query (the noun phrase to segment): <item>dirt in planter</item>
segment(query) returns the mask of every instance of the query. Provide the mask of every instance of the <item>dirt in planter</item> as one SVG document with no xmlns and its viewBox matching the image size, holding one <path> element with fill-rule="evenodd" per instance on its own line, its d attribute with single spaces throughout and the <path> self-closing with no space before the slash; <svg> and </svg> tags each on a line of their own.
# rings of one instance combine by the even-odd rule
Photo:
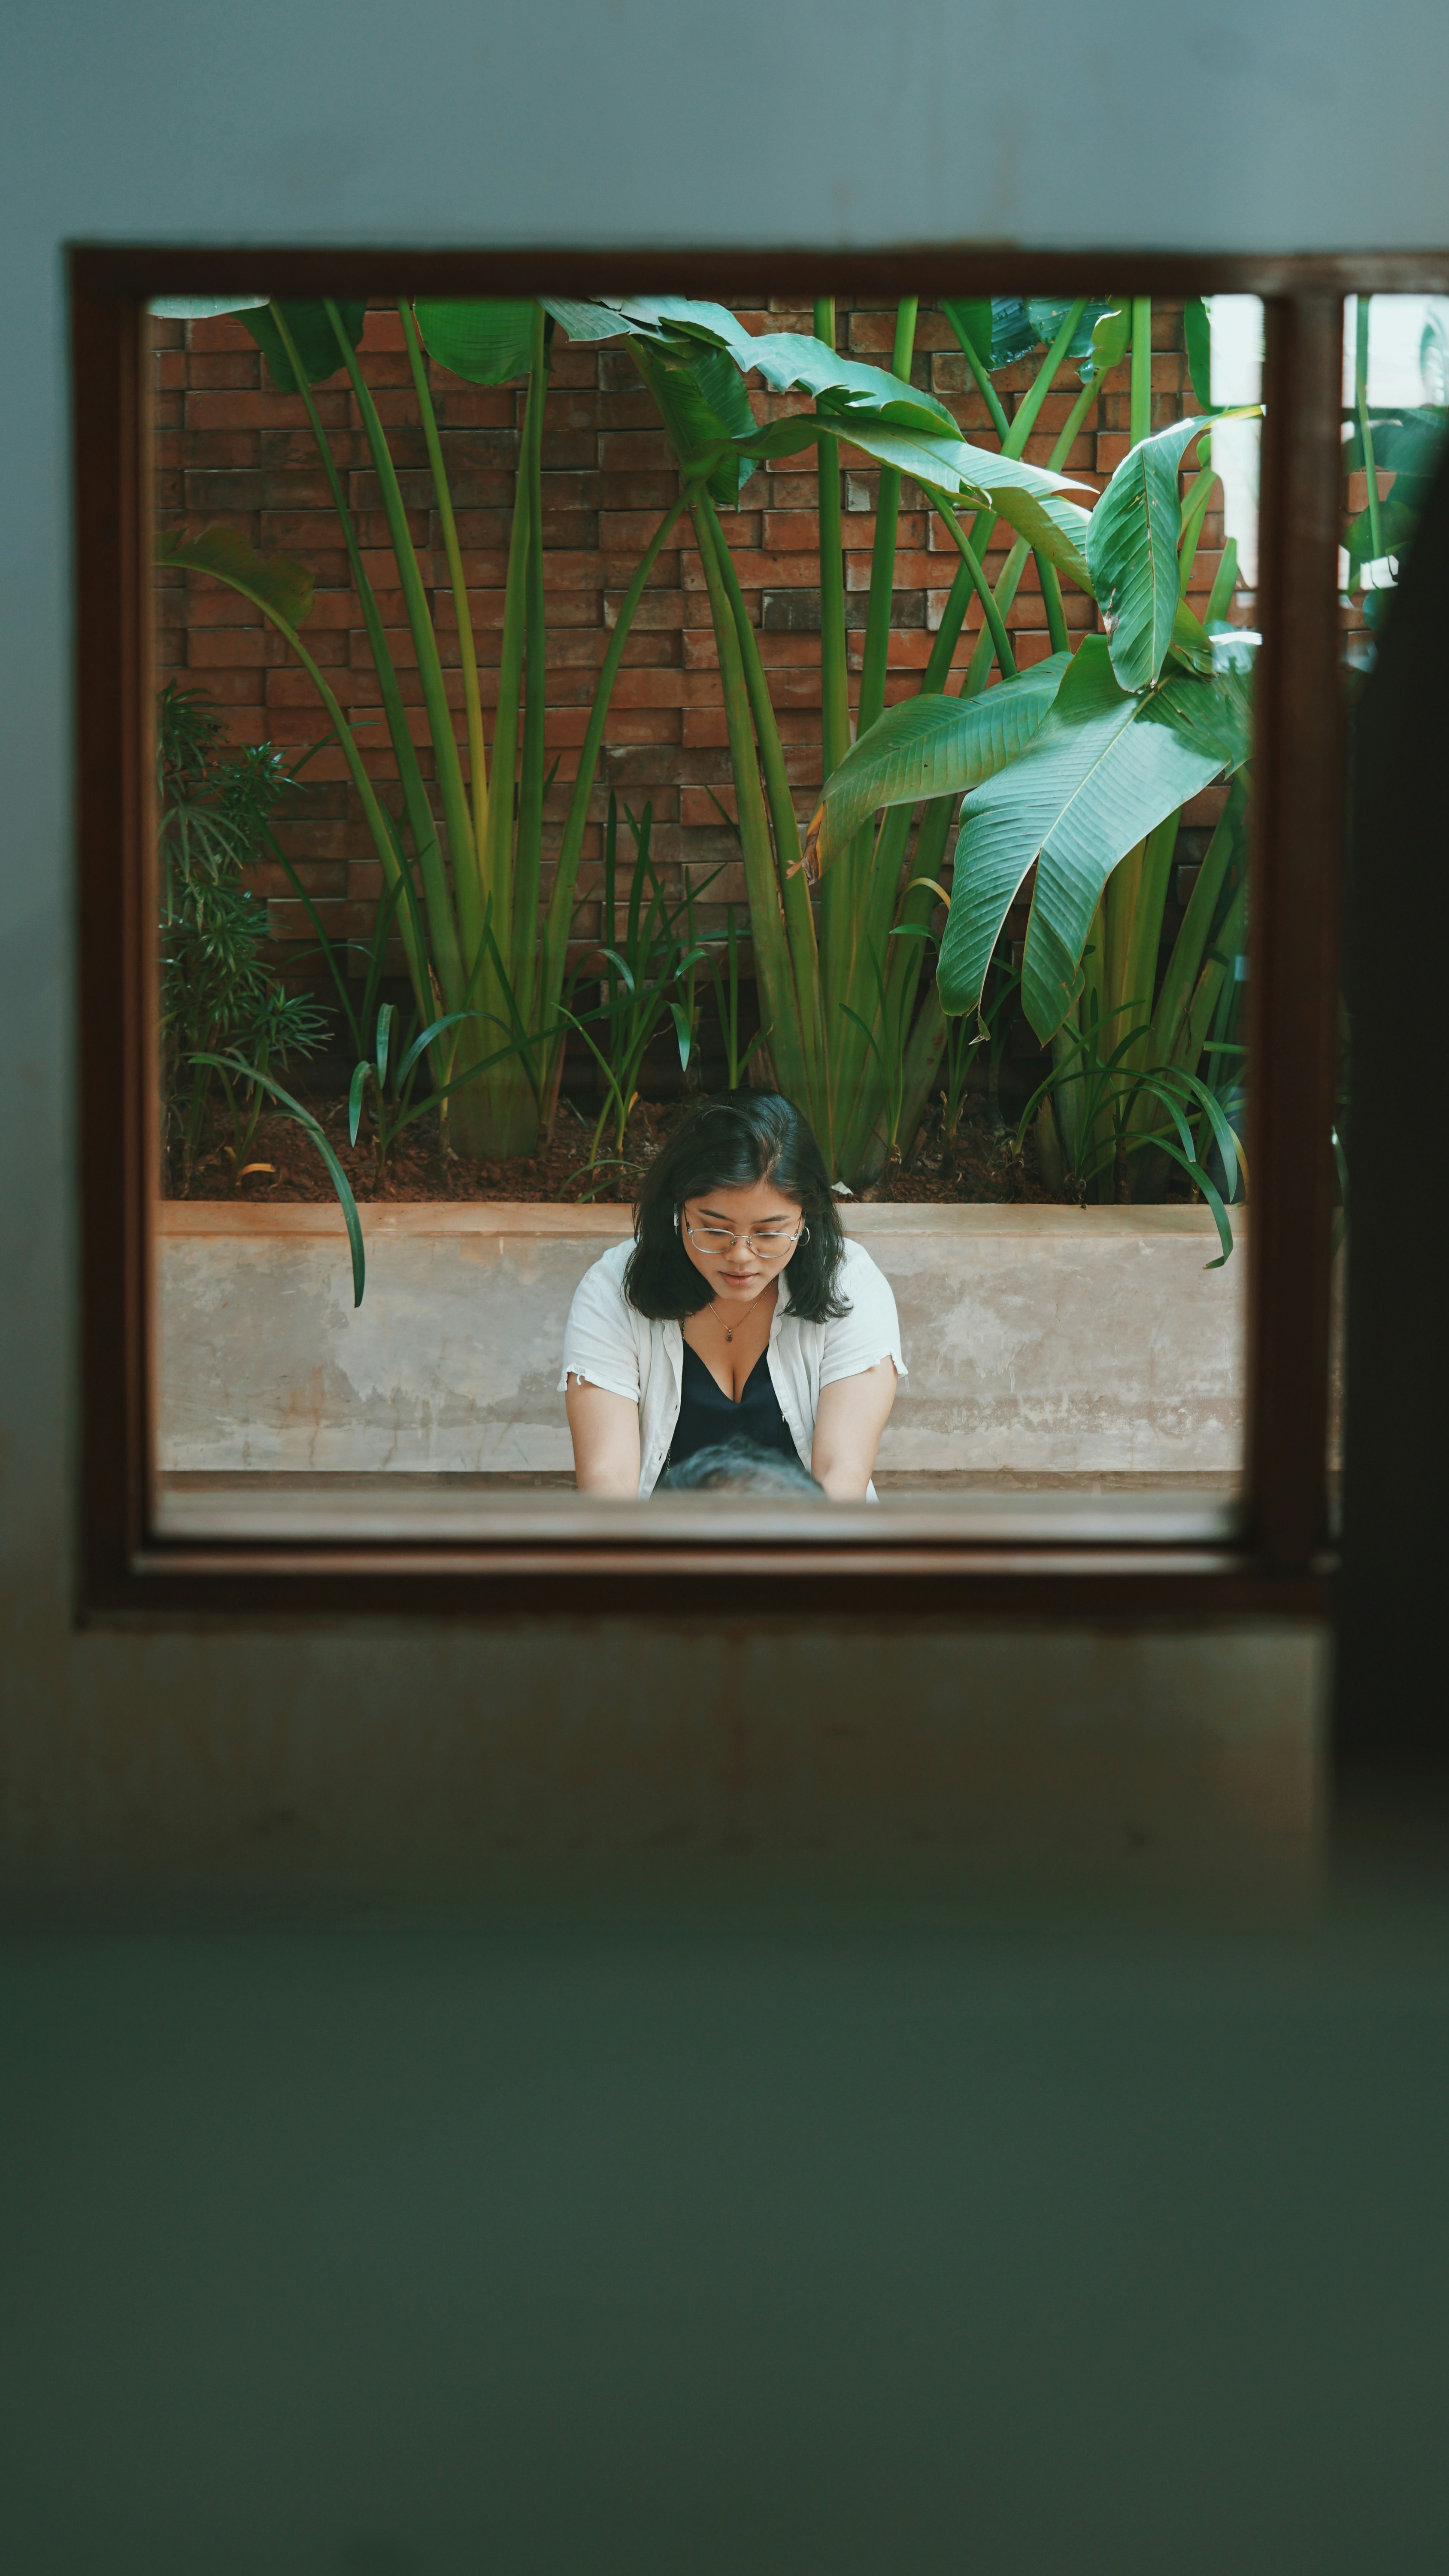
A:
<svg viewBox="0 0 1449 2576">
<path fill-rule="evenodd" d="M 393 1150 L 381 1180 L 365 1134 L 356 1147 L 348 1143 L 346 1103 L 318 1098 L 309 1102 L 360 1203 L 409 1203 L 491 1199 L 568 1204 L 632 1200 L 648 1164 L 689 1110 L 684 1102 L 641 1103 L 631 1116 L 623 1158 L 617 1161 L 607 1141 L 593 1170 L 588 1161 L 592 1123 L 561 1101 L 553 1138 L 528 1155 L 481 1163 L 442 1152 L 432 1121 L 419 1121 Z M 944 1140 L 934 1124 L 924 1130 L 910 1165 L 860 1196 L 899 1203 L 1050 1202 L 1052 1194 L 1042 1185 L 1030 1136 L 1020 1159 L 1012 1153 L 1008 1136 L 967 1106 L 955 1140 Z M 251 1204 L 321 1203 L 334 1198 L 333 1184 L 314 1145 L 296 1122 L 280 1114 L 261 1119 L 241 1176 L 234 1179 L 224 1121 L 214 1124 L 186 1187 L 173 1171 L 168 1195 L 189 1199 L 239 1198 Z"/>
</svg>

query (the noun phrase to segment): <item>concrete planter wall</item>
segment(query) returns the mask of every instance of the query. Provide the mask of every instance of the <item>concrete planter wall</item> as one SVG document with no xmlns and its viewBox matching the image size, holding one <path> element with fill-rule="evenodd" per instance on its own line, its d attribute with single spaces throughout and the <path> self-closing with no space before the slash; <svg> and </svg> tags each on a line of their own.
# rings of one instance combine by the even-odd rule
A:
<svg viewBox="0 0 1449 2576">
<path fill-rule="evenodd" d="M 163 1470 L 555 1472 L 572 1466 L 562 1399 L 556 1391 L 563 1324 L 577 1280 L 606 1245 L 629 1232 L 629 1210 L 470 1202 L 365 1209 L 369 1280 L 363 1307 L 353 1310 L 345 1238 L 336 1208 L 166 1202 L 158 1226 L 160 1461 Z M 864 1206 L 844 1213 L 896 1289 L 908 1369 L 881 1452 L 882 1471 L 983 1476 L 1225 1476 L 1238 1465 L 1242 1439 L 1243 1243 L 1223 1271 L 1205 1269 L 1217 1246 L 1209 1213 L 1187 1208 L 1092 1209 L 973 1206 Z"/>
</svg>

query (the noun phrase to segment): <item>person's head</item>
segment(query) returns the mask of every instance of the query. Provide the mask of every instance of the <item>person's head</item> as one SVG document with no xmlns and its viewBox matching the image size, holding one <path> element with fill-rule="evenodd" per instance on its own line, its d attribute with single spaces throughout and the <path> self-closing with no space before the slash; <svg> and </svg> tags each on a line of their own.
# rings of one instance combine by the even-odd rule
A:
<svg viewBox="0 0 1449 2576">
<path fill-rule="evenodd" d="M 824 1490 L 804 1465 L 780 1452 L 766 1450 L 742 1438 L 703 1448 L 668 1470 L 659 1480 L 655 1492 L 703 1491 L 764 1496 L 823 1495 Z"/>
<path fill-rule="evenodd" d="M 635 1209 L 635 1245 L 625 1277 L 626 1294 L 637 1310 L 650 1317 L 681 1319 L 720 1299 L 750 1301 L 788 1268 L 788 1309 L 807 1320 L 822 1322 L 846 1311 L 835 1292 L 843 1246 L 839 1220 L 823 1159 L 810 1127 L 793 1105 L 777 1094 L 742 1092 L 701 1104 L 682 1124 L 650 1166 Z"/>
</svg>

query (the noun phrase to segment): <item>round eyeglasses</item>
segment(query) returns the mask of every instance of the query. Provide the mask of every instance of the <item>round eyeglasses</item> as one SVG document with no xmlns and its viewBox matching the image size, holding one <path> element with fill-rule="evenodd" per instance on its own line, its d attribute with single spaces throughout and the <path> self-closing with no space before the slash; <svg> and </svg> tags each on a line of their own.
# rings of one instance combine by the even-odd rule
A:
<svg viewBox="0 0 1449 2576">
<path fill-rule="evenodd" d="M 788 1233 L 781 1232 L 738 1235 L 728 1228 L 695 1225 L 682 1219 L 683 1227 L 695 1249 L 710 1258 L 725 1256 L 741 1243 L 759 1259 L 768 1260 L 790 1253 L 798 1243 L 809 1241 L 809 1225 L 803 1225 Z"/>
</svg>

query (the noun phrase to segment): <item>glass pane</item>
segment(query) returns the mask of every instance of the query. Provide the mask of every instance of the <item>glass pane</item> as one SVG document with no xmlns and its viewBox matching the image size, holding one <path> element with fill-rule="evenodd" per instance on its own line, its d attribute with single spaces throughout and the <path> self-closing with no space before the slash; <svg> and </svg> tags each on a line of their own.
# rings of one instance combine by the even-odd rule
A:
<svg viewBox="0 0 1449 2576">
<path fill-rule="evenodd" d="M 720 1398 L 725 1434 L 827 1474 L 845 1531 L 872 1455 L 853 1412 L 843 1468 L 816 1438 L 822 1380 L 863 1379 L 900 1333 L 904 1367 L 873 1465 L 879 1508 L 949 1532 L 1224 1534 L 1233 1522 L 1242 1445 L 1248 716 L 1255 653 L 1261 308 L 1254 298 L 813 302 L 739 295 L 728 304 L 278 305 L 155 311 L 161 1099 L 159 1470 L 170 1526 L 576 1529 L 622 1507 L 579 1491 L 561 1379 L 571 1302 L 602 1256 L 615 1311 L 601 1392 L 652 1366 L 626 1477 L 652 1490 L 643 1526 L 753 1527 L 818 1495 L 655 1484 Z M 758 1238 L 775 1181 L 697 1171 L 654 1252 L 669 1312 L 647 1317 L 618 1284 L 638 1200 L 653 1205 L 703 1104 L 735 1104 L 757 1126 L 778 1091 L 817 1140 L 824 1194 L 789 1271 Z M 708 1244 L 734 1212 L 743 1253 Z M 831 1289 L 834 1225 L 854 1248 Z"/>
</svg>

